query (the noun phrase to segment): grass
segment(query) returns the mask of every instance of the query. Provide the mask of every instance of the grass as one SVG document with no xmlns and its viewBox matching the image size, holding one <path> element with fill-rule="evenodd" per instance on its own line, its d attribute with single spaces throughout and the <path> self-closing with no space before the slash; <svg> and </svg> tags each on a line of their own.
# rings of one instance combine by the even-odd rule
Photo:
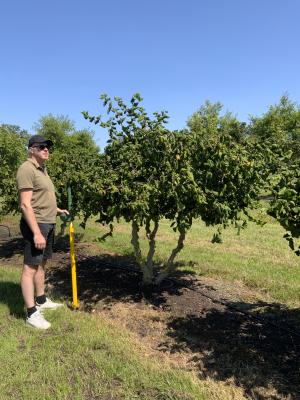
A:
<svg viewBox="0 0 300 400">
<path fill-rule="evenodd" d="M 242 391 L 234 385 L 206 379 L 196 379 L 192 373 L 187 373 L 176 367 L 163 357 L 152 354 L 135 335 L 104 316 L 71 311 L 65 307 L 46 316 L 52 324 L 51 330 L 43 332 L 26 327 L 24 323 L 23 303 L 19 285 L 20 267 L 2 264 L 0 268 L 0 373 L 2 377 L 0 384 L 0 400 L 70 399 L 97 400 L 143 399 L 148 400 L 243 400 Z M 222 245 L 210 243 L 215 229 L 206 227 L 198 220 L 188 234 L 185 246 L 178 258 L 181 269 L 221 282 L 240 285 L 260 295 L 267 300 L 274 300 L 292 307 L 300 307 L 300 277 L 299 258 L 290 251 L 286 241 L 282 238 L 284 231 L 276 221 L 267 217 L 267 224 L 261 227 L 252 223 L 238 236 L 232 227 L 224 232 Z M 95 242 L 91 250 L 124 254 L 131 254 L 130 237 L 130 226 L 125 223 L 116 224 L 114 235 L 103 242 L 94 241 L 108 230 L 91 219 L 84 232 L 76 222 L 76 232 L 88 243 Z M 175 244 L 176 234 L 171 230 L 167 221 L 162 221 L 158 235 L 156 261 L 160 263 L 167 258 Z M 13 233 L 18 233 L 17 217 L 8 217 L 1 223 L 9 223 Z M 146 251 L 146 237 L 142 233 L 142 250 Z"/>
<path fill-rule="evenodd" d="M 150 358 L 140 344 L 125 330 L 116 329 L 112 324 L 98 316 L 79 312 L 73 312 L 65 307 L 55 312 L 48 312 L 47 317 L 54 327 L 46 331 L 38 331 L 26 326 L 23 319 L 23 306 L 18 282 L 20 270 L 14 267 L 6 268 L 2 266 L 0 270 L 0 373 L 2 378 L 0 382 L 0 399 L 44 400 L 63 399 L 81 400 L 86 399 L 134 399 L 197 400 L 218 398 L 209 394 L 207 389 L 186 373 L 171 367 L 163 361 Z M 224 391 L 225 398 L 231 399 Z"/>
</svg>

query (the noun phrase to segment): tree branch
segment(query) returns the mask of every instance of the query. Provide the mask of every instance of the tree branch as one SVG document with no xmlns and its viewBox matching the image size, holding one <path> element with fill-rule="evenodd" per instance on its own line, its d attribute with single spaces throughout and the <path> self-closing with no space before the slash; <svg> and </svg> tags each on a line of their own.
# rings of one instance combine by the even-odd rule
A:
<svg viewBox="0 0 300 400">
<path fill-rule="evenodd" d="M 154 220 L 154 227 L 152 231 L 151 232 L 150 225 L 150 221 L 147 221 L 145 227 L 148 240 L 149 244 L 149 248 L 146 261 L 146 267 L 150 270 L 152 271 L 152 276 L 153 274 L 153 258 L 155 253 L 156 241 L 157 240 L 155 240 L 159 225 L 158 220 Z"/>
</svg>

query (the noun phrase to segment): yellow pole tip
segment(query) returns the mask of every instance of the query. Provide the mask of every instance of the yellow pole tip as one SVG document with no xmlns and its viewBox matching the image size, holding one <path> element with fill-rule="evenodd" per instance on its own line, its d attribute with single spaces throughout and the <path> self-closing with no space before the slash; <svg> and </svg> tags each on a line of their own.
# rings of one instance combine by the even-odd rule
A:
<svg viewBox="0 0 300 400">
<path fill-rule="evenodd" d="M 70 302 L 66 304 L 69 309 L 73 311 L 75 310 L 79 310 L 80 306 L 78 305 L 80 304 L 76 305 L 73 303 Z"/>
</svg>

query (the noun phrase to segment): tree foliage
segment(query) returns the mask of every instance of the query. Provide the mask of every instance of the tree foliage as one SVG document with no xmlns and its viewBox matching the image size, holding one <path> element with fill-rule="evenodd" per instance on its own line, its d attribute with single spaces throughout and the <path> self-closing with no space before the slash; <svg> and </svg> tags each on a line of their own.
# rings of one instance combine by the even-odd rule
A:
<svg viewBox="0 0 300 400">
<path fill-rule="evenodd" d="M 74 123 L 66 116 L 62 115 L 55 116 L 51 114 L 46 115 L 41 117 L 38 122 L 34 124 L 34 129 L 37 135 L 41 135 L 53 141 L 55 149 L 61 149 L 65 147 L 65 142 L 69 136 L 73 135 L 76 130 Z"/>
<path fill-rule="evenodd" d="M 291 249 L 299 256 L 300 254 L 300 245 L 296 249 L 295 238 L 299 238 L 300 234 L 300 160 L 291 165 L 287 164 L 281 171 L 280 178 L 279 180 L 273 189 L 273 198 L 270 205 L 269 213 L 277 219 L 285 229 L 287 232 L 284 236 L 288 241 Z"/>
<path fill-rule="evenodd" d="M 261 142 L 267 141 L 271 144 L 275 144 L 281 153 L 292 152 L 292 159 L 299 159 L 300 155 L 300 107 L 289 99 L 288 95 L 284 95 L 280 99 L 279 103 L 270 106 L 268 111 L 260 117 L 252 117 L 251 120 L 251 128 L 250 126 L 251 135 L 257 138 Z"/>
<path fill-rule="evenodd" d="M 98 147 L 93 140 L 93 132 L 89 130 L 76 130 L 75 126 L 71 120 L 65 116 L 54 116 L 50 114 L 41 118 L 35 126 L 37 133 L 42 135 L 54 142 L 53 148 L 50 149 L 51 154 L 47 166 L 49 174 L 54 183 L 56 190 L 57 201 L 60 207 L 64 208 L 68 208 L 67 188 L 70 184 L 72 191 L 72 212 L 74 216 L 79 215 L 83 216 L 85 222 L 92 212 L 86 204 L 91 204 L 90 198 L 95 196 L 102 181 L 102 177 L 99 176 L 101 155 Z"/>
<path fill-rule="evenodd" d="M 50 114 L 42 117 L 35 125 L 36 133 L 44 136 L 50 139 L 54 142 L 54 146 L 50 150 L 50 158 L 47 162 L 47 168 L 56 188 L 57 202 L 61 208 L 67 208 L 68 204 L 67 193 L 67 186 L 71 185 L 73 197 L 72 213 L 83 217 L 84 221 L 91 215 L 92 211 L 85 204 L 91 204 L 90 199 L 92 197 L 97 196 L 98 188 L 102 181 L 102 176 L 99 176 L 102 164 L 99 161 L 102 157 L 98 148 L 93 139 L 93 133 L 89 130 L 77 130 L 72 122 L 66 116 L 60 116 L 56 117 Z M 15 179 L 17 170 L 21 163 L 26 160 L 28 140 L 30 135 L 18 127 L 3 124 L 0 128 L 0 154 L 1 158 L 0 181 L 0 213 L 5 214 L 19 211 L 18 200 L 18 196 Z"/>
<path fill-rule="evenodd" d="M 220 102 L 214 103 L 207 100 L 197 111 L 190 116 L 187 122 L 187 125 L 190 131 L 195 132 L 201 133 L 207 137 L 214 136 L 217 132 L 224 133 L 226 132 L 229 135 L 235 140 L 240 143 L 244 141 L 247 134 L 247 127 L 246 123 L 239 121 L 231 112 L 227 112 L 223 115 L 221 115 L 223 107 Z"/>
<path fill-rule="evenodd" d="M 270 187 L 272 194 L 272 200 L 269 208 L 268 213 L 277 219 L 286 230 L 287 232 L 284 236 L 288 241 L 291 249 L 295 251 L 297 255 L 300 255 L 300 248 L 296 249 L 295 238 L 299 237 L 300 205 L 300 199 L 299 195 L 300 191 L 299 171 L 300 149 L 300 107 L 289 99 L 288 95 L 284 95 L 280 99 L 279 103 L 274 105 L 270 106 L 268 112 L 260 117 L 252 117 L 250 130 L 252 138 L 255 138 L 257 142 L 261 143 L 270 155 L 264 159 L 264 168 L 268 168 L 270 178 Z"/>
<path fill-rule="evenodd" d="M 201 205 L 200 216 L 209 225 L 220 224 L 226 226 L 229 221 L 234 221 L 239 218 L 241 211 L 246 212 L 248 207 L 253 207 L 262 185 L 269 173 L 269 169 L 265 167 L 266 159 L 272 159 L 273 154 L 269 147 L 250 139 L 247 124 L 240 122 L 230 111 L 221 116 L 222 107 L 221 103 L 212 103 L 207 101 L 188 119 L 190 159 L 195 179 L 205 194 L 205 203 Z"/>
<path fill-rule="evenodd" d="M 27 155 L 26 148 L 29 136 L 27 132 L 19 127 L 14 125 L 2 124 L 0 127 L 0 166 L 1 164 L 0 173 L 0 217 L 18 209 L 18 195 L 16 187 L 15 175 L 20 164 L 25 160 Z"/>
</svg>

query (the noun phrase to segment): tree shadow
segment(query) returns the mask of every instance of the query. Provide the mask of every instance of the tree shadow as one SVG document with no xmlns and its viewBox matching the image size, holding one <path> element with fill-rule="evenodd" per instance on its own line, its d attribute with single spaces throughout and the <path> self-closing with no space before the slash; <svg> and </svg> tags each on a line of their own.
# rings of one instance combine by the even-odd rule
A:
<svg viewBox="0 0 300 400">
<path fill-rule="evenodd" d="M 20 285 L 13 282 L 7 281 L 0 281 L 0 302 L 9 306 L 10 314 L 18 318 L 24 318 L 24 304 L 22 295 Z"/>
<path fill-rule="evenodd" d="M 293 334 L 294 329 L 299 329 L 299 325 L 295 325 L 295 321 L 299 321 L 300 310 L 290 310 L 278 304 L 273 305 L 268 304 L 268 311 L 259 311 L 260 317 L 251 317 L 235 310 L 236 306 L 255 311 L 263 304 L 259 303 L 253 304 L 231 302 L 228 307 L 221 309 L 202 310 L 201 314 L 172 318 L 168 325 L 168 335 L 172 340 L 162 343 L 160 347 L 162 351 L 173 352 L 187 352 L 191 353 L 190 361 L 198 371 L 199 375 L 221 381 L 232 381 L 244 389 L 246 395 L 253 399 L 266 400 L 288 399 L 293 400 L 300 399 L 300 330 Z"/>
<path fill-rule="evenodd" d="M 22 236 L 15 236 L 11 237 L 0 238 L 0 258 L 8 260 L 16 256 L 23 255 L 24 241 Z M 69 239 L 69 235 L 57 235 L 55 239 L 54 252 L 64 252 L 69 251 L 69 245 L 70 247 Z M 79 242 L 83 235 L 81 234 L 75 234 L 75 242 Z"/>
<path fill-rule="evenodd" d="M 64 234 L 57 232 L 55 238 L 54 251 L 56 252 L 60 252 L 69 251 L 70 245 L 70 241 L 69 234 L 63 233 Z M 75 241 L 75 243 L 78 243 L 83 238 L 84 234 L 82 233 L 76 233 L 76 231 L 74 235 Z M 57 231 L 58 229 L 60 227 L 57 227 Z M 67 227 L 66 230 L 68 230 Z"/>
<path fill-rule="evenodd" d="M 22 237 L 12 237 L 14 238 L 10 238 L 3 240 L 0 241 L 0 258 L 7 259 L 13 258 L 17 255 L 19 255 L 23 254 L 24 243 Z"/>
<path fill-rule="evenodd" d="M 7 259 L 7 260 L 16 256 L 23 254 L 24 245 L 24 241 L 22 236 L 15 236 L 11 237 L 8 236 L 4 237 L 0 237 L 0 258 Z M 70 243 L 69 242 L 69 235 L 63 235 L 57 234 L 55 238 L 54 252 L 65 252 L 69 250 Z M 75 242 L 77 243 L 83 238 L 83 234 L 79 233 L 75 235 Z"/>
<path fill-rule="evenodd" d="M 95 256 L 84 256 L 78 253 L 76 265 L 77 273 L 78 295 L 79 300 L 86 311 L 91 310 L 95 304 L 100 302 L 107 308 L 118 302 L 131 302 L 138 303 L 143 300 L 158 308 L 163 308 L 166 303 L 166 294 L 180 296 L 180 283 L 175 285 L 170 281 L 163 282 L 161 286 L 152 286 L 144 287 L 141 285 L 142 275 L 137 265 L 132 257 L 118 255 L 102 254 Z M 71 281 L 71 271 L 68 253 L 60 256 L 60 261 L 52 268 L 47 272 L 47 284 L 52 291 L 55 291 L 63 297 L 70 298 L 72 294 Z M 177 272 L 177 282 L 183 282 L 186 273 Z M 192 282 L 186 282 L 185 285 L 192 285 Z"/>
</svg>

